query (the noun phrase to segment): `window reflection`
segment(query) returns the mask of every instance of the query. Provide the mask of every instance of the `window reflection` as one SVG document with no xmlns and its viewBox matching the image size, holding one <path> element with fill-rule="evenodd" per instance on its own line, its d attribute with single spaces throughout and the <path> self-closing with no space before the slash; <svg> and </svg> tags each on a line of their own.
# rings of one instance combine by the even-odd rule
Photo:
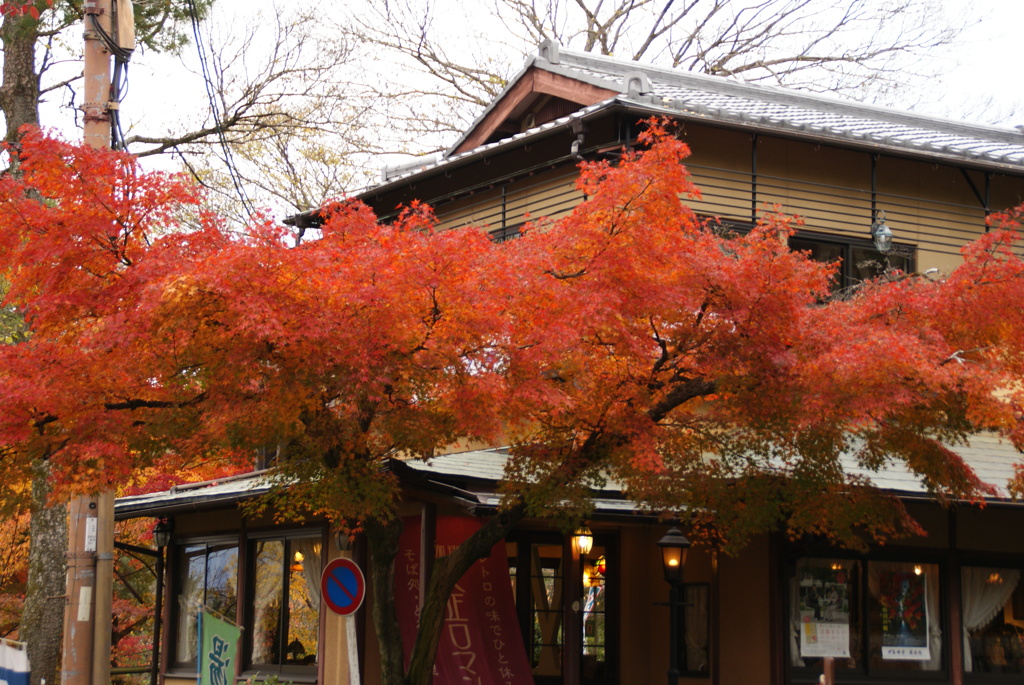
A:
<svg viewBox="0 0 1024 685">
<path fill-rule="evenodd" d="M 254 573 L 250 662 L 253 667 L 264 668 L 313 665 L 317 662 L 319 630 L 319 586 L 321 566 L 321 544 L 318 538 L 281 538 L 253 542 Z"/>
<path fill-rule="evenodd" d="M 177 598 L 177 633 L 175 662 L 195 662 L 197 654 L 198 626 L 198 614 L 204 605 L 232 621 L 236 618 L 237 600 L 238 546 L 233 544 L 211 544 L 201 543 L 182 547 L 179 551 L 182 571 Z"/>
</svg>

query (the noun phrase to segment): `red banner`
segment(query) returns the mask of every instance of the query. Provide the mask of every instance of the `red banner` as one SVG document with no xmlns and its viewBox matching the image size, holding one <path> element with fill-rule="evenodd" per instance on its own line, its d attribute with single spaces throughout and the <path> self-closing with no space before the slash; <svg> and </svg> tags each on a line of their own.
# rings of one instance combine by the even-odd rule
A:
<svg viewBox="0 0 1024 685">
<path fill-rule="evenodd" d="M 494 547 L 489 557 L 474 564 L 457 585 L 448 601 L 446 617 L 434 667 L 434 684 L 449 685 L 468 683 L 475 685 L 533 685 L 533 680 L 516 615 L 504 542 Z M 420 521 L 418 517 L 405 518 L 396 567 L 396 599 L 406 655 L 411 651 L 419 616 L 420 541 Z M 441 516 L 437 519 L 435 558 L 446 555 L 481 526 L 477 519 L 467 517 Z"/>
</svg>

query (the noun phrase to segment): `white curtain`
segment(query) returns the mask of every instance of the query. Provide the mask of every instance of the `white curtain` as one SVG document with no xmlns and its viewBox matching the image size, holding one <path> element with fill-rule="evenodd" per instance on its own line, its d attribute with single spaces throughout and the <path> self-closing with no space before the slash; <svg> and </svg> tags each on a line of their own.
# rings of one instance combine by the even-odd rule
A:
<svg viewBox="0 0 1024 685">
<path fill-rule="evenodd" d="M 709 595 L 707 586 L 692 586 L 687 588 L 684 600 L 686 604 L 685 625 L 687 665 L 687 671 L 701 672 L 706 670 L 708 662 L 708 645 Z"/>
<path fill-rule="evenodd" d="M 320 611 L 320 587 L 322 567 L 321 558 L 321 552 L 322 544 L 319 538 L 300 538 L 292 541 L 293 550 L 302 554 L 303 558 L 303 576 L 307 589 L 307 596 L 314 609 Z"/>
<path fill-rule="evenodd" d="M 977 567 L 962 567 L 961 573 L 962 595 L 963 648 L 965 670 L 969 672 L 973 670 L 973 659 L 970 647 L 970 632 L 980 629 L 990 622 L 1001 612 L 1013 593 L 1020 579 L 1020 571 L 1014 570 Z"/>
</svg>

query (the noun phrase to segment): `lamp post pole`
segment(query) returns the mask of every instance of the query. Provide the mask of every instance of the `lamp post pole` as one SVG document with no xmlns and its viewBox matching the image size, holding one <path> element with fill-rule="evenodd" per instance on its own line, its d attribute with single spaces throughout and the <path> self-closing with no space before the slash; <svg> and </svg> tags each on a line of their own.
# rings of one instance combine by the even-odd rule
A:
<svg viewBox="0 0 1024 685">
<path fill-rule="evenodd" d="M 670 625 L 669 638 L 670 648 L 668 678 L 668 685 L 678 685 L 679 677 L 679 658 L 680 638 L 679 633 L 680 589 L 678 583 L 671 583 L 669 594 L 669 617 Z"/>
<path fill-rule="evenodd" d="M 670 622 L 669 639 L 669 658 L 668 685 L 678 685 L 679 678 L 680 624 L 680 591 L 688 550 L 691 544 L 678 528 L 672 528 L 657 543 L 661 551 L 664 576 L 670 587 L 669 600 L 669 618 Z"/>
</svg>

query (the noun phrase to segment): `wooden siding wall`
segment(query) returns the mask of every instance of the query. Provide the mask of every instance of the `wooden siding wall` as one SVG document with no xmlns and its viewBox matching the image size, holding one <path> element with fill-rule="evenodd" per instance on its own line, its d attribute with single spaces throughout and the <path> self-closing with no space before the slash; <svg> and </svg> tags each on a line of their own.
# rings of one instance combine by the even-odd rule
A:
<svg viewBox="0 0 1024 685">
<path fill-rule="evenodd" d="M 576 171 L 575 167 L 564 167 L 504 182 L 456 200 L 441 208 L 437 213 L 442 228 L 453 229 L 472 226 L 491 231 L 520 225 L 528 219 L 534 220 L 542 218 L 558 219 L 570 212 L 572 208 L 584 199 L 582 194 L 575 189 Z"/>
<path fill-rule="evenodd" d="M 687 201 L 700 214 L 743 223 L 776 209 L 800 217 L 803 230 L 868 241 L 872 215 L 872 153 L 760 135 L 756 140 L 748 133 L 689 123 L 682 131 L 693 152 L 687 166 L 702 194 Z M 875 208 L 883 210 L 897 242 L 915 247 L 919 271 L 936 268 L 946 273 L 959 263 L 961 246 L 985 232 L 985 196 L 993 212 L 1024 203 L 1024 178 L 957 168 L 953 166 L 880 155 L 875 160 Z M 569 165 L 494 183 L 435 207 L 443 228 L 481 227 L 491 231 L 515 228 L 528 219 L 561 218 L 584 198 L 575 188 L 576 169 Z"/>
</svg>

